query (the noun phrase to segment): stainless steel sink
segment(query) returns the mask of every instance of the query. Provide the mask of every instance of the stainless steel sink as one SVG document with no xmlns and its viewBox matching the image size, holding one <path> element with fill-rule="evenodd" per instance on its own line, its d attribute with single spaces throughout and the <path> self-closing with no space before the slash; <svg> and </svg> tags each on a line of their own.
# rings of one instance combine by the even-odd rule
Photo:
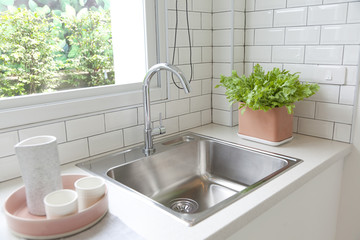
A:
<svg viewBox="0 0 360 240">
<path fill-rule="evenodd" d="M 254 190 L 301 161 L 301 160 L 253 149 L 212 138 L 192 133 L 187 133 L 169 138 L 155 144 L 156 153 L 145 158 L 141 147 L 78 164 L 79 167 L 106 178 L 136 194 L 142 195 L 146 201 L 150 201 L 160 208 L 183 220 L 189 225 L 193 225 L 204 219 Z"/>
</svg>

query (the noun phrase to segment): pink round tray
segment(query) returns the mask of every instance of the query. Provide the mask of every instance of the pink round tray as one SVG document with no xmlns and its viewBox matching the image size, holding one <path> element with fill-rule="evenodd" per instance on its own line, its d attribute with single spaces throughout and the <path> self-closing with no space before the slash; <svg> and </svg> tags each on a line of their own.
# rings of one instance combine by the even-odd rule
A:
<svg viewBox="0 0 360 240">
<path fill-rule="evenodd" d="M 68 236 L 79 232 L 91 227 L 101 220 L 108 210 L 108 197 L 107 190 L 103 198 L 90 207 L 76 214 L 58 219 L 46 219 L 46 216 L 38 216 L 32 215 L 28 212 L 26 204 L 25 188 L 21 187 L 8 197 L 5 203 L 5 213 L 7 222 L 9 227 L 15 235 L 25 238 L 36 239 L 50 239 Z M 85 177 L 85 175 L 62 175 L 63 188 L 68 189 L 74 189 L 74 182 L 80 178 Z"/>
</svg>

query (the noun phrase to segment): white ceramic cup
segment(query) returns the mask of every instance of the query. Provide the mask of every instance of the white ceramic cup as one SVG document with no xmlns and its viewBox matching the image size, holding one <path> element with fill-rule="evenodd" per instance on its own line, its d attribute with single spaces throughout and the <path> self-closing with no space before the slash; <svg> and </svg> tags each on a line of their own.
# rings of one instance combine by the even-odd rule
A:
<svg viewBox="0 0 360 240">
<path fill-rule="evenodd" d="M 76 191 L 68 189 L 62 189 L 55 191 L 48 194 L 44 197 L 44 201 L 46 216 L 49 219 L 55 219 L 63 217 L 74 214 L 78 212 L 78 195 Z"/>
<path fill-rule="evenodd" d="M 76 191 L 78 194 L 78 205 L 79 211 L 83 210 L 93 205 L 104 196 L 106 187 L 105 184 L 105 180 L 99 177 L 91 176 L 87 177 L 86 177 L 78 179 L 74 184 Z"/>
</svg>

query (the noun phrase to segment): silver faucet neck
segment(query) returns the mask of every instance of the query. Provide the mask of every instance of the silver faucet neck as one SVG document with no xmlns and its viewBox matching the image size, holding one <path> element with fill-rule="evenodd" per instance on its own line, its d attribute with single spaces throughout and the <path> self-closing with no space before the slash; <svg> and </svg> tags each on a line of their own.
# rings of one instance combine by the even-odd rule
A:
<svg viewBox="0 0 360 240">
<path fill-rule="evenodd" d="M 143 86 L 143 93 L 144 115 L 144 135 L 145 145 L 144 152 L 146 156 L 152 154 L 155 150 L 153 146 L 153 136 L 155 135 L 151 126 L 150 100 L 150 81 L 155 73 L 161 70 L 166 70 L 171 72 L 178 77 L 186 94 L 190 92 L 190 86 L 184 75 L 180 69 L 170 64 L 166 63 L 160 63 L 151 67 L 146 74 L 144 79 Z M 158 135 L 163 133 L 166 131 L 159 131 Z M 165 129 L 161 125 L 160 128 Z"/>
</svg>

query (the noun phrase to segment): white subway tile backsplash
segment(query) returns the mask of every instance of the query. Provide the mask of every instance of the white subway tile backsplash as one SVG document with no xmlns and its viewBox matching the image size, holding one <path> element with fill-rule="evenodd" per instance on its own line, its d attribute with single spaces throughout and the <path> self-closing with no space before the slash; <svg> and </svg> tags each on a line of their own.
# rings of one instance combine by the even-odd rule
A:
<svg viewBox="0 0 360 240">
<path fill-rule="evenodd" d="M 232 35 L 231 30 L 227 29 L 225 30 L 214 30 L 213 33 L 213 46 L 230 46 L 231 44 L 231 39 Z"/>
<path fill-rule="evenodd" d="M 244 13 L 246 5 L 246 4 L 248 0 L 236 0 L 238 1 L 234 1 L 234 10 L 237 11 L 243 11 Z"/>
<path fill-rule="evenodd" d="M 159 116 L 161 113 L 161 116 L 164 120 L 165 116 L 165 103 L 161 103 L 159 104 L 151 104 L 150 108 L 151 118 L 152 121 L 156 121 L 159 120 Z M 143 107 L 139 107 L 138 110 L 137 115 L 139 119 L 138 120 L 138 124 L 144 124 L 144 109 Z M 133 125 L 130 125 L 127 127 L 131 126 L 135 126 Z M 137 125 L 136 123 L 135 125 Z"/>
<path fill-rule="evenodd" d="M 294 116 L 309 118 L 314 118 L 315 114 L 315 102 L 311 101 L 300 101 L 295 103 Z"/>
<path fill-rule="evenodd" d="M 238 110 L 237 108 L 234 112 L 233 110 L 233 114 L 232 117 L 233 115 L 232 120 L 232 126 L 238 125 L 238 119 L 239 121 L 238 114 Z"/>
<path fill-rule="evenodd" d="M 336 123 L 335 122 L 334 133 L 334 140 L 339 141 L 346 142 L 350 142 L 351 134 L 351 125 Z"/>
<path fill-rule="evenodd" d="M 190 85 L 191 89 L 190 93 L 185 93 L 185 91 L 184 90 L 180 90 L 180 94 L 179 97 L 182 98 L 186 98 L 193 97 L 201 95 L 201 86 L 202 82 L 200 81 L 191 81 Z"/>
<path fill-rule="evenodd" d="M 335 25 L 323 26 L 321 30 L 321 44 L 360 44 L 360 24 L 348 24 L 346 25 Z"/>
<path fill-rule="evenodd" d="M 293 118 L 293 132 L 297 133 L 298 131 L 298 120 L 299 118 L 295 116 Z"/>
<path fill-rule="evenodd" d="M 99 135 L 91 137 L 89 137 L 89 144 L 90 156 L 96 155 L 102 153 L 118 149 L 124 146 L 123 139 L 123 135 L 122 130 L 116 130 L 118 131 L 114 131 Z"/>
<path fill-rule="evenodd" d="M 243 55 L 245 54 L 244 51 L 244 46 L 235 46 L 234 49 L 233 53 L 234 63 L 243 63 L 244 59 L 245 56 Z"/>
<path fill-rule="evenodd" d="M 212 13 L 202 13 L 201 16 L 201 28 L 204 29 L 212 29 Z"/>
<path fill-rule="evenodd" d="M 111 131 L 136 125 L 137 125 L 138 119 L 138 115 L 137 110 L 138 109 L 135 108 L 126 110 L 119 111 L 106 113 L 105 116 L 105 121 L 106 131 Z"/>
<path fill-rule="evenodd" d="M 359 66 L 346 66 L 346 84 L 349 85 L 356 85 L 358 81 L 357 77 L 358 67 Z"/>
<path fill-rule="evenodd" d="M 304 46 L 274 46 L 272 49 L 272 62 L 287 63 L 302 63 L 304 60 Z"/>
<path fill-rule="evenodd" d="M 199 29 L 201 28 L 200 23 L 201 25 L 201 14 L 197 12 L 190 12 L 188 13 L 189 21 L 189 27 L 192 29 Z M 187 28 L 187 24 L 186 15 L 185 11 L 179 11 L 178 14 L 178 29 L 185 29 Z M 176 25 L 176 11 L 171 10 L 171 11 L 168 12 L 168 26 L 170 29 L 174 29 Z"/>
<path fill-rule="evenodd" d="M 261 28 L 270 27 L 272 26 L 273 16 L 273 11 L 269 10 L 268 11 L 248 12 L 246 14 L 246 28 Z"/>
<path fill-rule="evenodd" d="M 213 66 L 213 76 L 216 78 L 220 78 L 220 75 L 230 75 L 233 69 L 232 68 L 232 64 L 230 63 L 214 63 Z"/>
<path fill-rule="evenodd" d="M 235 11 L 234 14 L 234 18 L 233 22 L 235 30 L 236 29 L 244 29 L 245 23 L 245 13 L 243 12 L 239 12 Z"/>
<path fill-rule="evenodd" d="M 245 9 L 247 11 L 254 11 L 255 9 L 255 0 L 246 0 L 246 4 Z"/>
<path fill-rule="evenodd" d="M 185 29 L 178 29 L 177 34 L 177 39 L 176 43 L 177 47 L 188 47 L 189 45 L 188 31 Z M 203 36 L 202 32 L 205 31 L 209 31 L 207 30 L 194 30 L 195 32 L 190 31 L 190 35 L 193 40 L 194 43 L 196 42 L 197 44 L 203 40 L 205 41 L 209 41 L 206 39 L 204 39 L 202 38 L 206 36 Z M 168 36 L 169 40 L 168 41 L 169 47 L 174 47 L 175 30 L 173 29 L 169 29 L 168 32 Z M 195 39 L 195 34 L 196 35 L 196 41 Z M 194 44 L 195 47 L 196 45 Z"/>
<path fill-rule="evenodd" d="M 212 99 L 212 106 L 214 109 L 229 110 L 231 107 L 229 102 L 225 95 L 223 95 L 213 94 Z"/>
<path fill-rule="evenodd" d="M 299 7 L 313 5 L 320 5 L 322 4 L 322 0 L 287 0 L 287 7 Z"/>
<path fill-rule="evenodd" d="M 292 27 L 286 28 L 285 40 L 285 44 L 290 45 L 295 45 L 302 44 L 300 45 L 309 44 L 319 44 L 320 40 L 320 27 L 318 26 L 315 26 L 311 27 Z"/>
<path fill-rule="evenodd" d="M 59 157 L 60 163 L 62 164 L 82 159 L 89 157 L 89 152 L 88 143 L 87 139 L 81 139 L 77 140 L 64 143 L 58 145 Z"/>
<path fill-rule="evenodd" d="M 359 0 L 324 0 L 323 3 L 324 4 L 340 3 L 346 2 L 350 2 L 355 1 L 355 2 Z"/>
<path fill-rule="evenodd" d="M 319 137 L 330 139 L 332 139 L 333 135 L 333 131 L 334 123 L 332 122 L 323 121 L 312 119 L 303 118 L 299 118 L 298 121 L 298 133 L 314 136 Z"/>
<path fill-rule="evenodd" d="M 259 63 L 265 72 L 267 72 L 273 70 L 275 68 L 279 68 L 281 71 L 283 67 L 282 68 L 282 64 L 276 63 Z M 253 68 L 251 68 L 251 73 L 253 70 Z"/>
<path fill-rule="evenodd" d="M 242 29 L 235 29 L 234 32 L 234 46 L 239 45 L 243 46 L 245 41 L 245 35 L 244 37 L 245 31 Z"/>
<path fill-rule="evenodd" d="M 271 46 L 246 46 L 245 49 L 245 61 L 258 62 L 271 62 Z"/>
<path fill-rule="evenodd" d="M 253 69 L 253 65 L 255 64 L 251 63 L 245 63 L 244 66 L 244 75 L 246 76 L 248 76 L 252 73 Z M 263 65 L 263 64 L 264 63 L 260 64 Z"/>
<path fill-rule="evenodd" d="M 104 115 L 96 115 L 94 116 L 88 117 L 72 120 L 66 121 L 67 138 L 69 142 L 70 141 L 94 135 L 100 134 L 105 132 L 105 126 Z"/>
<path fill-rule="evenodd" d="M 208 12 L 212 12 L 212 4 L 209 4 L 208 0 L 195 0 L 197 1 L 192 1 L 193 3 L 193 10 L 195 11 Z"/>
<path fill-rule="evenodd" d="M 169 85 L 169 100 L 178 100 L 179 98 L 179 92 L 180 92 L 178 88 L 171 82 Z"/>
<path fill-rule="evenodd" d="M 231 117 L 231 113 L 230 111 L 226 111 L 215 109 L 213 109 L 212 112 L 212 117 L 213 123 L 214 123 L 227 126 L 232 126 L 231 120 L 232 121 Z"/>
<path fill-rule="evenodd" d="M 208 63 L 213 61 L 213 56 L 212 47 L 204 47 L 200 48 L 202 49 L 202 53 L 201 55 L 203 64 L 204 63 Z"/>
<path fill-rule="evenodd" d="M 139 143 L 144 141 L 144 127 L 143 125 L 139 125 L 134 127 L 124 129 L 123 131 L 124 137 L 124 145 L 127 146 Z"/>
<path fill-rule="evenodd" d="M 360 23 L 360 13 L 359 15 L 360 9 L 360 2 L 352 2 L 354 3 L 349 3 L 348 13 L 347 20 L 348 23 Z"/>
<path fill-rule="evenodd" d="M 195 64 L 193 68 L 194 70 L 194 79 L 204 79 L 211 78 L 212 76 L 212 64 L 210 63 L 204 63 L 200 64 Z"/>
<path fill-rule="evenodd" d="M 245 32 L 245 45 L 254 45 L 255 39 L 255 29 L 246 29 Z"/>
<path fill-rule="evenodd" d="M 0 157 L 8 156 L 11 155 L 15 154 L 14 147 L 19 141 L 18 136 L 16 131 L 11 131 L 13 132 L 9 132 L 0 134 Z"/>
<path fill-rule="evenodd" d="M 306 82 L 312 82 L 330 84 L 344 84 L 346 77 L 346 68 L 342 66 L 319 65 L 291 64 L 284 64 L 284 68 L 288 70 L 293 73 L 298 72 L 300 76 L 299 80 Z"/>
<path fill-rule="evenodd" d="M 196 127 L 201 126 L 201 112 L 197 112 L 188 114 L 180 116 L 179 117 L 179 127 L 180 131 L 181 131 Z"/>
<path fill-rule="evenodd" d="M 344 57 L 343 64 L 348 65 L 358 65 L 359 61 L 360 45 L 345 45 L 344 50 Z"/>
<path fill-rule="evenodd" d="M 338 85 L 332 85 L 320 84 L 320 88 L 319 91 L 309 98 L 309 100 L 325 102 L 332 103 L 337 103 L 339 102 L 340 86 Z"/>
<path fill-rule="evenodd" d="M 232 50 L 230 46 L 226 46 L 228 47 L 214 47 L 213 50 L 213 61 L 216 62 L 229 62 L 231 58 L 232 52 Z"/>
<path fill-rule="evenodd" d="M 213 29 L 226 29 L 231 28 L 233 20 L 233 16 L 231 11 L 229 11 L 225 12 L 213 13 Z"/>
<path fill-rule="evenodd" d="M 171 134 L 175 133 L 179 131 L 179 121 L 178 117 L 173 117 L 175 118 L 171 118 L 165 119 L 163 121 L 163 125 L 165 126 L 166 130 L 166 134 Z"/>
<path fill-rule="evenodd" d="M 185 114 L 189 113 L 189 101 L 191 101 L 187 98 L 183 99 L 174 101 L 166 102 L 166 118 L 169 118 Z"/>
<path fill-rule="evenodd" d="M 341 86 L 340 89 L 340 96 L 339 103 L 342 104 L 347 104 L 352 105 L 354 104 L 355 94 L 356 87 L 354 86 Z"/>
<path fill-rule="evenodd" d="M 176 2 L 177 4 L 177 8 L 180 10 L 185 10 L 186 8 L 186 2 L 184 1 L 168 0 L 167 3 L 168 9 L 170 9 L 175 10 L 176 8 Z M 192 9 L 192 4 L 191 4 L 187 6 L 190 8 L 188 9 Z"/>
<path fill-rule="evenodd" d="M 264 10 L 271 9 L 284 8 L 286 5 L 286 0 L 270 0 L 272 1 L 266 0 L 256 0 L 255 5 L 255 10 Z"/>
<path fill-rule="evenodd" d="M 190 60 L 190 48 L 179 48 L 178 51 L 178 64 L 189 64 Z M 192 63 L 202 63 L 202 48 L 200 47 L 192 47 L 191 50 L 192 54 L 191 55 L 192 59 Z M 172 59 L 171 57 L 170 59 Z"/>
<path fill-rule="evenodd" d="M 271 28 L 269 29 L 256 29 L 255 32 L 255 45 L 283 45 L 284 43 L 284 39 L 285 29 L 283 28 Z"/>
<path fill-rule="evenodd" d="M 212 110 L 210 109 L 206 110 L 205 110 L 201 112 L 201 124 L 203 125 L 208 124 L 212 122 Z"/>
<path fill-rule="evenodd" d="M 330 46 L 306 46 L 305 53 L 305 63 L 312 64 L 342 64 L 343 48 L 343 46 L 332 46 L 328 45 Z"/>
<path fill-rule="evenodd" d="M 60 123 L 55 123 L 41 126 L 23 129 L 19 130 L 19 134 L 20 140 L 21 141 L 30 137 L 32 137 L 42 135 L 50 135 L 56 137 L 57 141 L 57 143 L 62 143 L 66 141 L 65 123 L 63 122 L 58 122 Z"/>
<path fill-rule="evenodd" d="M 21 176 L 20 168 L 19 165 L 17 157 L 14 154 L 13 156 L 5 157 L 0 159 L 0 167 L 1 165 L 0 172 L 0 182 L 1 182 L 14 178 Z"/>
<path fill-rule="evenodd" d="M 212 108 L 211 107 L 211 94 L 206 94 L 208 95 L 197 96 L 199 97 L 194 97 L 190 99 L 190 111 L 193 112 L 200 111 L 208 109 Z"/>
<path fill-rule="evenodd" d="M 224 0 L 220 1 L 213 1 L 213 9 L 212 9 L 214 13 L 219 12 L 227 11 L 231 11 L 232 9 L 232 0 Z"/>
<path fill-rule="evenodd" d="M 217 86 L 219 83 L 220 85 L 220 76 L 214 76 L 212 87 L 212 94 L 225 94 L 225 90 L 226 91 L 224 87 L 220 87 L 216 88 L 214 87 Z M 224 76 L 226 76 L 226 74 L 221 74 Z"/>
<path fill-rule="evenodd" d="M 274 25 L 275 27 L 294 26 L 301 26 L 306 25 L 307 10 L 308 9 L 304 7 L 302 8 L 291 8 L 276 10 L 274 12 Z"/>
<path fill-rule="evenodd" d="M 346 22 L 347 4 L 335 4 L 331 5 L 327 5 L 313 6 L 309 7 L 308 18 L 308 25 L 312 25 L 333 24 L 337 24 L 344 23 Z"/>
<path fill-rule="evenodd" d="M 315 118 L 318 119 L 330 121 L 334 121 L 340 123 L 351 124 L 352 120 L 353 108 L 353 106 L 336 104 L 335 104 L 318 102 L 316 105 L 316 109 Z"/>
<path fill-rule="evenodd" d="M 211 94 L 212 90 L 212 79 L 204 79 L 206 80 L 201 80 L 202 84 L 202 94 Z"/>
<path fill-rule="evenodd" d="M 193 39 L 192 37 L 193 42 L 193 46 L 200 46 L 198 47 L 207 46 L 212 46 L 212 30 L 193 30 Z M 188 41 L 187 41 L 185 46 L 188 46 Z M 188 36 L 187 34 L 186 36 Z"/>
</svg>

